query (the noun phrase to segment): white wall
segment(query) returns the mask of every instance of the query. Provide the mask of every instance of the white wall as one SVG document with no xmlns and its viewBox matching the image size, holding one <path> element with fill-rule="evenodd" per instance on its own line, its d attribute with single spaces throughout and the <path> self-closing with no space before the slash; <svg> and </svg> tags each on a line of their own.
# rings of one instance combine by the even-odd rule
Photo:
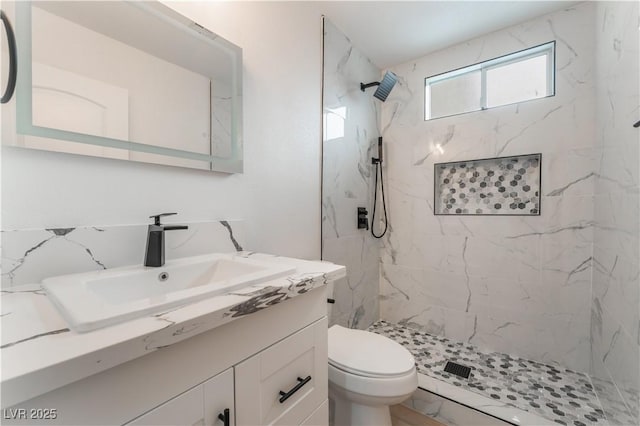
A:
<svg viewBox="0 0 640 426">
<path fill-rule="evenodd" d="M 244 58 L 244 118 L 245 174 L 227 175 L 200 171 L 20 149 L 2 149 L 2 230 L 74 226 L 146 223 L 150 214 L 168 211 L 180 212 L 174 222 L 245 219 L 248 249 L 303 258 L 318 258 L 320 254 L 320 225 L 321 24 L 318 10 L 294 3 L 204 2 L 169 2 L 171 7 L 243 48 Z"/>
</svg>

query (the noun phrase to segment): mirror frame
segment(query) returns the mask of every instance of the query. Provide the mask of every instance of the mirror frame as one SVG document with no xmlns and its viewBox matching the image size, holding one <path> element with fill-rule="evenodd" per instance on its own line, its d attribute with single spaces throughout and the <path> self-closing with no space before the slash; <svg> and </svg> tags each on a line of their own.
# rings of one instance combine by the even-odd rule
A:
<svg viewBox="0 0 640 426">
<path fill-rule="evenodd" d="M 231 138 L 231 157 L 220 157 L 188 151 L 105 137 L 33 125 L 32 92 L 32 0 L 21 0 L 16 2 L 16 34 L 19 58 L 27 58 L 20 61 L 16 94 L 16 130 L 19 135 L 33 136 L 126 150 L 201 161 L 210 163 L 208 170 L 226 173 L 243 173 L 242 104 L 242 49 L 168 7 L 158 2 L 138 2 L 126 1 L 126 3 L 142 9 L 170 24 L 177 25 L 201 40 L 206 40 L 217 48 L 222 48 L 229 51 L 232 61 Z M 160 161 L 127 160 L 129 161 L 168 165 Z"/>
</svg>

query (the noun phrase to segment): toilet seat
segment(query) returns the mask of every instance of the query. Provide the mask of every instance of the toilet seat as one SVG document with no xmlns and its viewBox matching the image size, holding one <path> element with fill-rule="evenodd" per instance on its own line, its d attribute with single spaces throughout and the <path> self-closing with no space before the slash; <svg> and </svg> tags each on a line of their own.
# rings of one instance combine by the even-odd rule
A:
<svg viewBox="0 0 640 426">
<path fill-rule="evenodd" d="M 386 337 L 368 331 L 345 328 L 335 324 L 328 330 L 328 356 L 330 366 L 352 375 L 371 378 L 392 378 L 403 377 L 415 371 L 415 361 L 411 353 L 400 344 Z"/>
<path fill-rule="evenodd" d="M 415 367 L 406 374 L 402 376 L 383 378 L 366 377 L 349 373 L 328 364 L 328 378 L 330 385 L 330 393 L 342 390 L 347 392 L 351 395 L 349 399 L 354 400 L 354 395 L 359 395 L 367 399 L 389 398 L 393 399 L 400 398 L 400 400 L 405 399 L 416 390 L 418 385 L 417 374 Z"/>
<path fill-rule="evenodd" d="M 410 397 L 418 387 L 418 378 L 414 359 L 410 352 L 396 342 L 383 336 L 368 331 L 348 329 L 334 324 L 328 331 L 328 368 L 329 398 L 334 402 L 335 424 L 360 426 L 377 425 L 391 426 L 389 406 L 400 403 Z"/>
</svg>

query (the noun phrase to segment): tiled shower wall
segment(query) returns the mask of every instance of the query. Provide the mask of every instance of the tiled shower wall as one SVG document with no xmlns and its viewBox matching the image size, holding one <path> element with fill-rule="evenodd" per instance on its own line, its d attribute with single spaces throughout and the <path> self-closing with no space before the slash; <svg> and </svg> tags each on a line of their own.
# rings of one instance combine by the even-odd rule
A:
<svg viewBox="0 0 640 426">
<path fill-rule="evenodd" d="M 597 142 L 599 157 L 599 168 L 596 175 L 593 267 L 593 293 L 591 331 L 592 342 L 591 349 L 592 360 L 591 373 L 599 398 L 612 425 L 640 424 L 639 402 L 640 374 L 640 269 L 639 265 L 640 211 L 639 191 L 640 155 L 640 130 L 631 126 L 640 119 L 639 76 L 639 21 L 638 2 L 603 2 L 598 4 L 596 22 L 597 34 Z"/>
<path fill-rule="evenodd" d="M 381 123 L 387 147 L 386 173 L 391 231 L 383 241 L 380 286 L 380 307 L 382 319 L 415 327 L 456 340 L 470 342 L 480 347 L 540 361 L 557 361 L 577 371 L 589 371 L 590 320 L 593 220 L 593 188 L 596 170 L 595 129 L 595 3 L 584 3 L 468 41 L 392 68 L 400 80 L 383 106 Z M 554 40 L 556 44 L 556 95 L 551 97 L 424 122 L 424 78 Z M 525 217 L 484 216 L 433 216 L 434 163 L 526 154 L 542 153 L 541 215 Z"/>
<path fill-rule="evenodd" d="M 366 230 L 356 228 L 357 207 L 365 207 L 371 212 L 375 168 L 371 164 L 371 158 L 378 151 L 374 150 L 379 133 L 377 125 L 379 113 L 370 88 L 365 94 L 360 89 L 359 82 L 379 81 L 381 71 L 366 57 L 354 47 L 349 39 L 325 17 L 324 24 L 324 71 L 323 120 L 325 124 L 323 143 L 322 210 L 322 259 L 347 266 L 347 277 L 335 283 L 334 292 L 335 303 L 329 322 L 352 328 L 366 328 L 379 318 L 378 303 L 379 244 Z"/>
</svg>

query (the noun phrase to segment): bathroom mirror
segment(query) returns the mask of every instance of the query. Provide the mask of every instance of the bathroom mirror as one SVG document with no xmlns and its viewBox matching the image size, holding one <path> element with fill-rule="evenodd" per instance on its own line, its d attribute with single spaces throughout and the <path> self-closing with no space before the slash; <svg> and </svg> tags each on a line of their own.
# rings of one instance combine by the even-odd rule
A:
<svg viewBox="0 0 640 426">
<path fill-rule="evenodd" d="M 96 1 L 17 1 L 15 5 L 19 66 L 16 106 L 16 137 L 12 144 L 32 148 L 233 173 L 242 172 L 241 110 L 242 100 L 242 52 L 240 48 L 158 2 Z"/>
</svg>

